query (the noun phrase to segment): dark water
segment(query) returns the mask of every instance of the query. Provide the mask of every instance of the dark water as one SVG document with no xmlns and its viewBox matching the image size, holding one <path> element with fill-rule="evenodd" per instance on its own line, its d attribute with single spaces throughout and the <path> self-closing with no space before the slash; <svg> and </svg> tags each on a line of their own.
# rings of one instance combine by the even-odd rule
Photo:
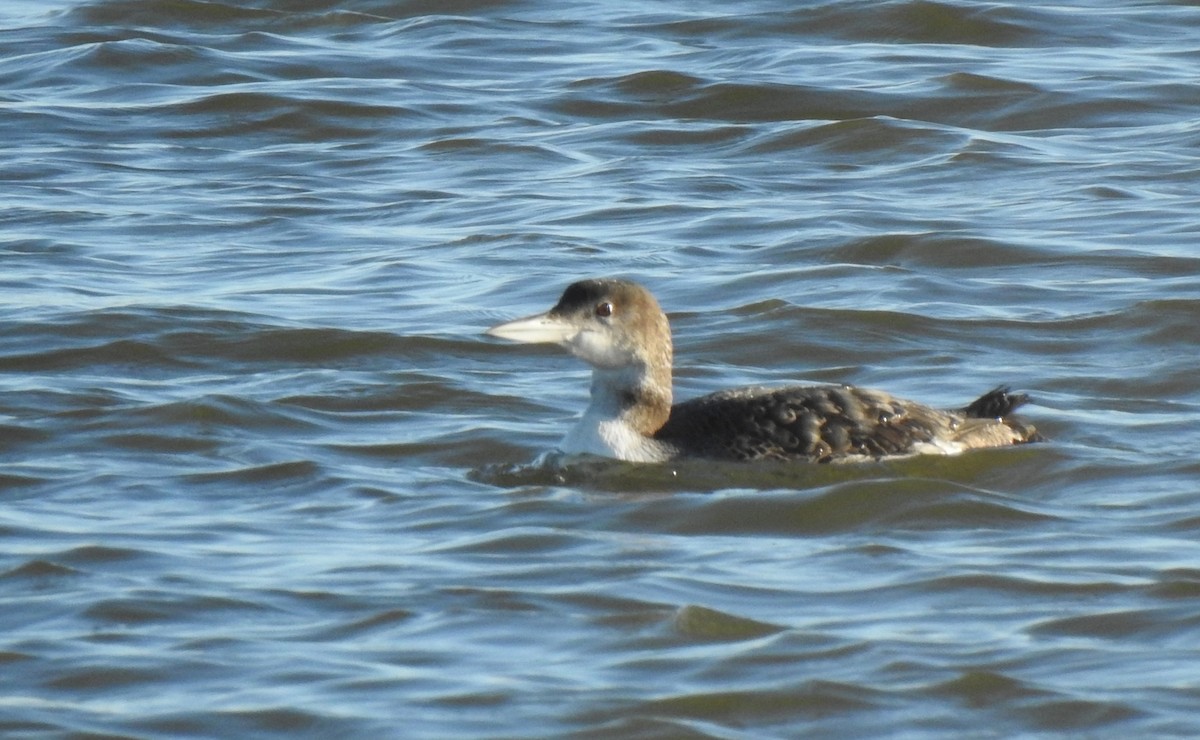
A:
<svg viewBox="0 0 1200 740">
<path fill-rule="evenodd" d="M 1200 7 L 1188 2 L 975 3 L 886 0 L 795 3 L 7 0 L 0 15 L 0 676 L 0 730 L 7 737 L 831 737 L 1194 736 L 1200 733 L 1200 238 Z M 848 467 L 533 465 L 585 403 L 587 370 L 552 349 L 522 349 L 481 338 L 484 326 L 548 307 L 571 279 L 608 273 L 639 278 L 657 292 L 677 329 L 678 397 L 742 383 L 853 381 L 941 405 L 957 405 L 1004 381 L 1037 397 L 1027 414 L 1053 441 L 1028 448 Z"/>
</svg>

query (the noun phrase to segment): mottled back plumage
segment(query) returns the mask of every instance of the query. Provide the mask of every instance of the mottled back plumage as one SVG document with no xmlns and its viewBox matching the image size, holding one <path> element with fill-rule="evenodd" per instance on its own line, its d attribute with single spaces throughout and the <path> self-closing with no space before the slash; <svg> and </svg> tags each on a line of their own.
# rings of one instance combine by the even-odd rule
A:
<svg viewBox="0 0 1200 740">
<path fill-rule="evenodd" d="M 992 392 L 961 411 L 945 411 L 896 398 L 881 391 L 844 386 L 828 386 L 740 389 L 715 393 L 675 405 L 666 424 L 653 435 L 656 439 L 685 451 L 685 455 L 744 461 L 764 459 L 828 462 L 848 458 L 879 458 L 927 452 L 953 452 L 963 449 L 1012 444 L 1028 440 L 1032 430 L 1005 420 L 985 419 L 975 412 L 981 402 L 997 402 Z M 1024 398 L 1012 398 L 1008 409 L 1017 406 Z M 702 440 L 698 448 L 692 440 Z"/>
</svg>

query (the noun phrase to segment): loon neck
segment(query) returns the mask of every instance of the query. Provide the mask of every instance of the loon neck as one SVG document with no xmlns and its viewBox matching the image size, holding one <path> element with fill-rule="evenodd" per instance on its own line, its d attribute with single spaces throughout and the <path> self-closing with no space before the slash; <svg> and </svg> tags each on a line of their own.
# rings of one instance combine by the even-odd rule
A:
<svg viewBox="0 0 1200 740">
<path fill-rule="evenodd" d="M 635 462 L 657 462 L 669 459 L 679 452 L 672 446 L 659 441 L 653 436 L 665 423 L 671 412 L 670 386 L 648 382 L 645 374 L 627 367 L 615 369 L 596 368 L 593 373 L 591 400 L 585 412 L 560 445 L 562 452 L 589 454 Z"/>
<path fill-rule="evenodd" d="M 671 378 L 669 366 L 664 370 L 643 364 L 639 364 L 614 369 L 594 368 L 591 387 L 591 401 L 585 417 L 610 419 L 621 423 L 644 437 L 652 437 L 666 422 L 670 414 L 672 403 Z"/>
</svg>

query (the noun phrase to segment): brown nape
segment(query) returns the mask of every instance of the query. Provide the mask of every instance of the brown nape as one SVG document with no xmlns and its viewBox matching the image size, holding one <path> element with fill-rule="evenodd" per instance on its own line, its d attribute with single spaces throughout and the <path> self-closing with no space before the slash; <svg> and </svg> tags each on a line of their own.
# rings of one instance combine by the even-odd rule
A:
<svg viewBox="0 0 1200 740">
<path fill-rule="evenodd" d="M 643 386 L 631 392 L 621 399 L 623 417 L 629 426 L 644 436 L 651 437 L 666 423 L 671 413 L 672 405 L 670 391 L 663 393 L 659 389 Z"/>
<path fill-rule="evenodd" d="M 632 348 L 645 371 L 643 382 L 631 392 L 625 412 L 630 425 L 645 436 L 652 436 L 669 418 L 673 401 L 672 384 L 673 348 L 669 321 L 653 295 L 640 286 L 629 283 L 619 283 L 613 293 L 616 319 L 627 325 L 626 335 L 634 340 Z"/>
</svg>

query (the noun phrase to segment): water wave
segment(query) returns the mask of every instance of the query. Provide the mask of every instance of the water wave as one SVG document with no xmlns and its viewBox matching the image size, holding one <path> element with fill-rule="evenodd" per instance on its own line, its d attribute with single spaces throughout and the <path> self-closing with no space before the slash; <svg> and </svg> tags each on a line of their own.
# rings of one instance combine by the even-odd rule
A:
<svg viewBox="0 0 1200 740">
<path fill-rule="evenodd" d="M 5 132 L 0 238 L 0 659 L 6 683 L 0 733 L 45 736 L 711 737 L 893 735 L 1196 735 L 1194 680 L 1197 510 L 1195 168 L 1196 9 L 1185 3 L 986 4 L 948 0 L 610 4 L 516 2 L 13 0 L 0 9 L 0 124 Z M 951 408 L 1002 382 L 1032 394 L 1026 413 L 1050 441 L 1018 449 L 839 466 L 646 465 L 560 459 L 549 453 L 587 401 L 588 370 L 555 347 L 511 347 L 481 336 L 486 325 L 547 309 L 572 279 L 612 273 L 639 279 L 658 294 L 674 325 L 677 399 L 744 383 L 853 382 Z"/>
</svg>

